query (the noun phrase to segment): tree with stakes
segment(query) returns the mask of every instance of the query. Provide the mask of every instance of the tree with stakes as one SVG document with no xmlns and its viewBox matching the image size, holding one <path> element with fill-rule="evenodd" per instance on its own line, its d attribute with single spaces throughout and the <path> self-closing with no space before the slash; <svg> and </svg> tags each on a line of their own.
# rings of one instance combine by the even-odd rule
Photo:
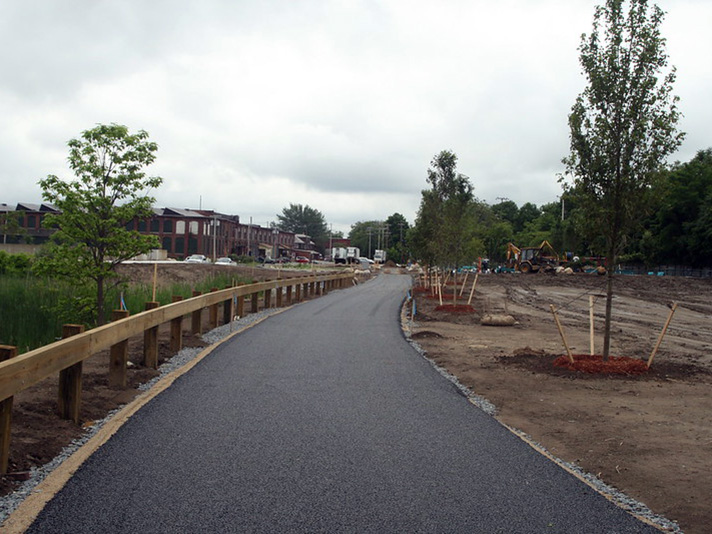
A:
<svg viewBox="0 0 712 534">
<path fill-rule="evenodd" d="M 562 161 L 566 164 L 566 176 L 573 180 L 564 186 L 574 192 L 584 211 L 588 228 L 604 238 L 606 251 L 607 285 L 605 331 L 603 357 L 607 361 L 610 350 L 611 313 L 616 257 L 620 254 L 626 237 L 642 218 L 644 193 L 650 187 L 653 174 L 664 165 L 665 159 L 679 147 L 684 135 L 676 130 L 680 114 L 676 105 L 679 99 L 671 94 L 676 75 L 675 68 L 668 68 L 668 58 L 660 28 L 665 13 L 657 6 L 649 4 L 647 0 L 609 0 L 595 9 L 591 34 L 582 34 L 579 60 L 588 84 L 576 100 L 569 117 L 570 135 L 570 155 Z"/>
</svg>

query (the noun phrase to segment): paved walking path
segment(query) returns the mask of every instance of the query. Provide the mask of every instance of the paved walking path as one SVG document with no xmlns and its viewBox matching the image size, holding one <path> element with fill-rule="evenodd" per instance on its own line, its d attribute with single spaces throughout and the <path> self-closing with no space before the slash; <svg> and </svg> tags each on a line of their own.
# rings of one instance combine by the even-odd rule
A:
<svg viewBox="0 0 712 534">
<path fill-rule="evenodd" d="M 409 283 L 409 277 L 382 275 L 373 281 L 300 304 L 232 338 L 137 413 L 76 474 L 37 518 L 29 532 L 105 533 L 336 532 L 472 532 L 495 533 L 658 532 L 618 508 L 534 450 L 473 405 L 410 346 L 399 331 L 399 308 Z"/>
</svg>

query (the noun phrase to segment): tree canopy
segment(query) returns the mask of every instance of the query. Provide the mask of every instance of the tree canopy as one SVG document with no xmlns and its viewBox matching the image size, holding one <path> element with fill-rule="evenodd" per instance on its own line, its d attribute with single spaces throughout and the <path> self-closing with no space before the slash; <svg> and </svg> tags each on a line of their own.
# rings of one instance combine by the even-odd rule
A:
<svg viewBox="0 0 712 534">
<path fill-rule="evenodd" d="M 416 255 L 429 264 L 457 267 L 476 253 L 476 248 L 483 248 L 476 240 L 477 209 L 472 186 L 466 176 L 457 172 L 457 157 L 454 152 L 443 150 L 434 157 L 427 172 L 427 181 L 431 187 L 421 192 L 421 202 L 414 227 L 409 235 L 410 244 Z"/>
<path fill-rule="evenodd" d="M 280 230 L 301 234 L 309 235 L 318 247 L 323 251 L 329 240 L 329 232 L 324 215 L 318 210 L 307 205 L 297 204 L 290 203 L 288 207 L 283 208 L 282 213 L 277 215 L 278 222 L 277 225 Z"/>
<path fill-rule="evenodd" d="M 53 237 L 54 247 L 49 255 L 44 255 L 37 268 L 49 274 L 65 276 L 80 283 L 90 279 L 97 285 L 93 309 L 93 314 L 98 325 L 105 323 L 104 294 L 106 281 L 116 276 L 115 269 L 118 264 L 158 246 L 156 238 L 126 229 L 127 224 L 137 218 L 151 216 L 154 199 L 147 193 L 162 184 L 162 177 L 146 177 L 143 168 L 154 162 L 157 144 L 148 140 L 148 133 L 141 131 L 131 134 L 126 126 L 111 124 L 98 126 L 82 133 L 80 138 L 69 140 L 69 166 L 76 176 L 75 180 L 65 181 L 52 174 L 39 182 L 45 200 L 54 204 L 61 213 L 45 216 L 44 225 L 58 228 Z"/>
</svg>

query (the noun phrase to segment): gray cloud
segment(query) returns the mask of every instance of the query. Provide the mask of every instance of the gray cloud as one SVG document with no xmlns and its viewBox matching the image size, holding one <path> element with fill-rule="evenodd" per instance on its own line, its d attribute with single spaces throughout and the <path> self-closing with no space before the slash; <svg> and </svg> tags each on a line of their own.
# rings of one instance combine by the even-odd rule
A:
<svg viewBox="0 0 712 534">
<path fill-rule="evenodd" d="M 560 159 L 568 153 L 567 113 L 583 86 L 576 50 L 581 33 L 590 31 L 594 1 L 527 0 L 495 2 L 454 0 L 416 5 L 405 0 L 377 0 L 358 2 L 291 1 L 233 2 L 225 0 L 89 2 L 77 0 L 55 3 L 27 0 L 9 0 L 0 4 L 0 111 L 5 127 L 0 133 L 0 202 L 39 201 L 38 180 L 50 173 L 67 176 L 66 141 L 99 122 L 116 122 L 147 130 L 160 147 L 154 173 L 164 176 L 165 184 L 156 194 L 160 204 L 187 207 L 205 206 L 269 221 L 290 202 L 309 204 L 325 213 L 328 219 L 346 230 L 352 221 L 386 217 L 397 210 L 413 220 L 430 160 L 442 148 L 457 152 L 460 171 L 470 177 L 478 197 L 493 203 L 498 196 L 540 204 L 557 200 Z M 709 145 L 711 67 L 705 55 L 712 42 L 704 23 L 712 17 L 712 6 L 704 0 L 660 0 L 661 6 L 669 12 L 663 29 L 672 63 L 678 66 L 676 93 L 680 95 L 687 140 L 676 157 L 685 160 Z"/>
</svg>

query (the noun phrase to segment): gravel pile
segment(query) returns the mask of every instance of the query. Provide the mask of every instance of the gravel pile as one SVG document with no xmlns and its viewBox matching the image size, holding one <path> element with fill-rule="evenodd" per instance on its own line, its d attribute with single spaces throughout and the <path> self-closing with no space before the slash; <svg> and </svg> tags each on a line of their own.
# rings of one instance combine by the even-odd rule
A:
<svg viewBox="0 0 712 534">
<path fill-rule="evenodd" d="M 17 490 L 10 494 L 0 497 L 0 525 L 19 506 L 24 499 L 34 492 L 36 488 L 48 475 L 95 435 L 103 425 L 123 408 L 118 408 L 109 413 L 104 419 L 95 421 L 93 425 L 87 427 L 85 433 L 79 438 L 73 441 L 58 455 L 50 462 L 31 470 L 29 479 L 22 484 Z M 255 323 L 278 312 L 278 309 L 267 309 L 238 319 L 229 324 L 221 326 L 202 335 L 202 340 L 211 345 L 220 341 L 232 333 Z M 202 352 L 205 348 L 184 348 L 174 356 L 159 367 L 159 375 L 153 379 L 139 386 L 139 391 L 146 391 L 152 388 L 156 383 L 167 375 L 191 361 Z"/>
</svg>

